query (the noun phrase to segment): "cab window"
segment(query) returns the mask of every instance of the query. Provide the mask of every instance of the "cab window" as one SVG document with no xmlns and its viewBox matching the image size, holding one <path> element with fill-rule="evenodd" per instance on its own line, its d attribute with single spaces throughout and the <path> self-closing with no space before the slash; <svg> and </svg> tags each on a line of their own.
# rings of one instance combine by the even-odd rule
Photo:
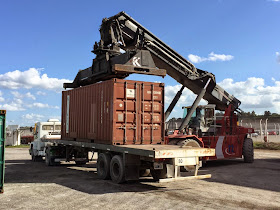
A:
<svg viewBox="0 0 280 210">
<path fill-rule="evenodd" d="M 43 125 L 42 128 L 42 130 L 53 130 L 53 125 Z"/>
</svg>

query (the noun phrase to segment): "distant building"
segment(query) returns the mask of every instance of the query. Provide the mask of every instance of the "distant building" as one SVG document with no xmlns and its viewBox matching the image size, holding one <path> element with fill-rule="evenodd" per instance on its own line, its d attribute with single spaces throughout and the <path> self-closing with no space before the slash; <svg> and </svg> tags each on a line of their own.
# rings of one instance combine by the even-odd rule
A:
<svg viewBox="0 0 280 210">
<path fill-rule="evenodd" d="M 11 146 L 20 145 L 21 143 L 20 138 L 20 134 L 19 125 L 8 125 L 6 129 L 6 138 L 5 145 L 7 146 Z"/>
<path fill-rule="evenodd" d="M 21 127 L 19 128 L 20 132 L 21 144 L 27 144 L 33 141 L 34 139 L 33 131 L 33 127 Z"/>
</svg>

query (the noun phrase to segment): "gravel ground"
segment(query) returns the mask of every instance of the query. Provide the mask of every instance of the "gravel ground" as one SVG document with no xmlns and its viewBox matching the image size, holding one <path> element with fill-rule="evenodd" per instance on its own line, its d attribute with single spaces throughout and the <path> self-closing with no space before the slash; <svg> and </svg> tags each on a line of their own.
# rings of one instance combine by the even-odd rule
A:
<svg viewBox="0 0 280 210">
<path fill-rule="evenodd" d="M 106 209 L 238 209 L 280 209 L 280 151 L 273 151 L 259 150 L 255 151 L 255 162 L 252 164 L 246 164 L 239 160 L 216 161 L 208 162 L 207 165 L 200 170 L 200 174 L 207 173 L 211 173 L 213 178 L 202 180 L 190 180 L 165 183 L 156 183 L 149 178 L 140 180 L 140 182 L 127 183 L 121 185 L 115 184 L 110 181 L 98 180 L 96 173 L 95 160 L 82 167 L 78 167 L 73 164 L 63 164 L 60 166 L 48 167 L 42 162 L 31 162 L 27 149 L 7 148 L 6 154 L 5 193 L 0 195 L 0 209 L 92 209 L 96 207 Z"/>
</svg>

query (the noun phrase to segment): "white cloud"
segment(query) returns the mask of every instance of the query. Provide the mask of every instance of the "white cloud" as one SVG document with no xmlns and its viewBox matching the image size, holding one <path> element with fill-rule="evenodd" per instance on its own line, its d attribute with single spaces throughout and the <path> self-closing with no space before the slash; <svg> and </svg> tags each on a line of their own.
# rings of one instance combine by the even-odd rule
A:
<svg viewBox="0 0 280 210">
<path fill-rule="evenodd" d="M 162 81 L 152 81 L 155 83 L 162 83 Z"/>
<path fill-rule="evenodd" d="M 22 117 L 23 119 L 29 121 L 30 122 L 31 121 L 35 121 L 33 122 L 38 121 L 43 120 L 41 119 L 45 117 L 42 115 L 36 114 L 30 113 L 32 114 L 28 114 L 22 115 Z"/>
<path fill-rule="evenodd" d="M 72 81 L 66 79 L 50 78 L 49 78 L 47 74 L 42 74 L 43 69 L 29 68 L 28 70 L 24 71 L 15 70 L 15 71 L 8 72 L 4 74 L 0 74 L 0 87 L 6 88 L 9 89 L 17 89 L 24 88 L 29 89 L 34 88 L 38 88 L 57 91 L 57 92 L 63 89 L 63 83 L 70 82 Z"/>
<path fill-rule="evenodd" d="M 25 97 L 28 98 L 32 98 L 30 99 L 36 100 L 36 97 L 29 92 L 25 93 L 27 94 L 20 93 L 17 91 L 11 91 L 11 93 L 15 98 L 20 99 L 24 99 Z"/>
<path fill-rule="evenodd" d="M 28 93 L 27 92 L 25 96 L 34 100 L 36 100 L 36 97 L 29 92 Z"/>
<path fill-rule="evenodd" d="M 36 102 L 37 103 L 33 103 L 31 106 L 31 107 L 42 108 L 50 108 L 59 109 L 59 106 L 52 106 L 48 104 L 45 104 Z"/>
<path fill-rule="evenodd" d="M 275 2 L 280 2 L 280 0 L 269 0 Z"/>
<path fill-rule="evenodd" d="M 61 115 L 57 116 L 50 116 L 49 119 L 59 119 L 57 120 L 61 121 Z"/>
<path fill-rule="evenodd" d="M 170 116 L 171 117 L 181 117 L 183 116 L 183 112 L 182 107 L 185 106 L 191 106 L 196 97 L 196 95 L 186 88 L 184 88 L 183 92 L 180 98 Z M 177 92 L 180 90 L 181 86 L 179 83 L 178 85 L 170 86 L 166 86 L 165 89 L 165 109 L 167 109 L 169 105 L 172 101 Z M 207 103 L 203 98 L 200 104 L 207 104 Z"/>
<path fill-rule="evenodd" d="M 32 98 L 33 100 L 37 99 L 32 94 L 28 92 L 27 94 L 20 94 L 19 92 L 15 91 L 11 91 L 11 92 L 14 97 L 12 100 L 7 100 L 7 103 L 3 104 L 0 104 L 0 109 L 4 109 L 8 111 L 23 111 L 27 109 L 25 108 L 37 108 L 60 109 L 60 107 L 58 106 L 54 106 L 37 102 L 33 103 L 27 103 L 23 101 L 25 98 L 26 97 Z M 0 102 L 4 101 L 1 96 L 2 92 L 0 90 Z"/>
<path fill-rule="evenodd" d="M 201 57 L 197 55 L 191 54 L 188 55 L 188 59 L 192 62 L 194 63 L 198 63 L 206 61 L 228 61 L 233 59 L 235 57 L 231 55 L 220 54 L 216 54 L 213 52 L 212 52 L 207 56 L 209 57 Z"/>
<path fill-rule="evenodd" d="M 4 102 L 5 100 L 2 96 L 3 94 L 0 90 L 0 102 Z"/>
<path fill-rule="evenodd" d="M 0 104 L 0 109 L 3 109 L 9 111 L 23 111 L 25 110 L 23 101 L 19 98 L 15 98 L 9 102 L 9 100 L 6 101 L 8 102 L 4 104 Z"/>
<path fill-rule="evenodd" d="M 37 91 L 36 94 L 42 96 L 48 95 L 46 93 L 41 91 Z"/>
<path fill-rule="evenodd" d="M 279 94 L 280 90 L 280 81 L 273 79 L 274 85 L 272 86 L 265 85 L 265 82 L 263 78 L 258 78 L 252 77 L 244 81 L 236 82 L 232 79 L 225 79 L 218 84 L 225 89 L 228 93 L 232 94 L 241 101 L 241 109 L 253 110 L 254 109 L 263 109 L 260 111 L 267 110 L 273 110 L 280 113 L 280 98 Z"/>
<path fill-rule="evenodd" d="M 280 53 L 278 52 L 276 52 L 276 59 L 277 63 L 279 63 L 280 65 Z M 280 1 L 280 0 L 279 0 L 279 1 Z"/>
<path fill-rule="evenodd" d="M 23 107 L 23 103 L 21 99 L 15 99 L 10 103 L 9 104 L 7 103 L 2 105 L 1 103 L 0 105 L 0 109 L 3 109 L 9 111 L 23 111 L 26 109 Z"/>
<path fill-rule="evenodd" d="M 204 61 L 208 60 L 206 59 L 208 58 L 202 58 L 199 56 L 191 54 L 189 54 L 188 57 L 189 60 L 194 63 L 198 63 Z"/>
<path fill-rule="evenodd" d="M 240 108 L 246 111 L 251 111 L 255 109 L 256 113 L 262 114 L 266 110 L 270 110 L 271 112 L 275 112 L 280 113 L 280 82 L 275 79 L 271 81 L 275 84 L 270 86 L 265 84 L 265 80 L 262 78 L 251 77 L 244 81 L 240 81 L 236 82 L 230 78 L 225 79 L 217 84 L 228 92 L 228 93 L 233 95 L 242 102 Z M 182 106 L 188 106 L 192 104 L 196 97 L 196 95 L 186 88 L 185 88 L 181 97 L 173 111 L 170 117 L 182 117 L 183 113 Z M 167 109 L 168 106 L 177 92 L 181 87 L 181 85 L 176 85 L 172 86 L 165 86 L 165 108 Z M 207 104 L 207 102 L 203 100 L 200 104 Z"/>
</svg>

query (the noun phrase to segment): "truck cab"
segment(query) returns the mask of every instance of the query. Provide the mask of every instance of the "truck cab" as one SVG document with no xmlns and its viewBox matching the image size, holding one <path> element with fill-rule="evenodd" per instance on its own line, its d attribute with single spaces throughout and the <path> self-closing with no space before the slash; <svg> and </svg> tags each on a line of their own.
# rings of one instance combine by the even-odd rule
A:
<svg viewBox="0 0 280 210">
<path fill-rule="evenodd" d="M 46 122 L 38 122 L 35 124 L 34 131 L 34 140 L 30 145 L 30 147 L 29 152 L 32 157 L 33 162 L 34 161 L 42 159 L 45 155 L 45 151 L 46 141 L 50 139 L 60 139 L 61 137 L 61 121 L 60 123 L 58 119 L 50 119 Z"/>
</svg>

